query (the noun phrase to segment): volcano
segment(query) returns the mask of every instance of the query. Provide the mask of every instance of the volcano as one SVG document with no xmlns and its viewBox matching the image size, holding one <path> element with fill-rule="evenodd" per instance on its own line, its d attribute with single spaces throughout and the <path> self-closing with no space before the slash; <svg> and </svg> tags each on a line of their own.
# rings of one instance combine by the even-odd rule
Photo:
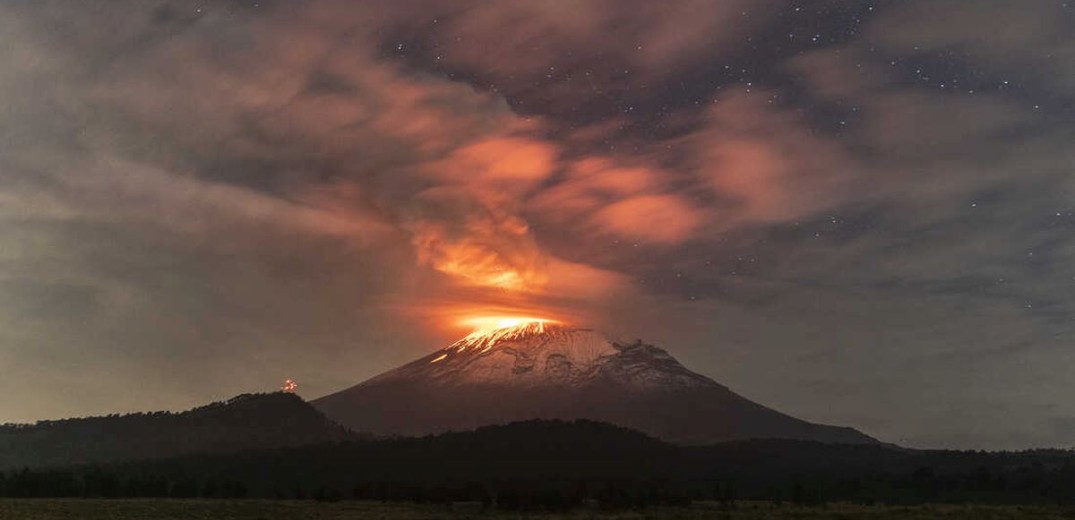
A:
<svg viewBox="0 0 1075 520">
<path fill-rule="evenodd" d="M 355 431 L 377 435 L 417 436 L 532 419 L 590 419 L 635 429 L 666 441 L 682 444 L 699 444 L 748 439 L 779 438 L 850 444 L 872 444 L 878 441 L 852 428 L 815 424 L 788 416 L 742 397 L 709 378 L 687 369 L 663 349 L 640 342 L 624 343 L 611 341 L 597 331 L 538 321 L 474 333 L 441 350 L 339 392 L 314 400 L 312 404 L 333 420 Z"/>
</svg>

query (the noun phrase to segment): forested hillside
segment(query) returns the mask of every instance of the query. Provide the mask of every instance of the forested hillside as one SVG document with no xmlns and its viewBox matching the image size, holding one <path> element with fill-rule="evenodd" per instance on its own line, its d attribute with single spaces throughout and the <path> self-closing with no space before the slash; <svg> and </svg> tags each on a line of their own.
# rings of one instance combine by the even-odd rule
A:
<svg viewBox="0 0 1075 520">
<path fill-rule="evenodd" d="M 224 453 L 246 450 L 295 446 L 351 438 L 351 434 L 326 418 L 296 395 L 284 393 L 247 394 L 180 413 L 157 412 L 45 421 L 30 425 L 0 425 L 0 469 L 9 468 L 55 466 L 91 463 L 105 463 L 206 453 Z"/>
</svg>

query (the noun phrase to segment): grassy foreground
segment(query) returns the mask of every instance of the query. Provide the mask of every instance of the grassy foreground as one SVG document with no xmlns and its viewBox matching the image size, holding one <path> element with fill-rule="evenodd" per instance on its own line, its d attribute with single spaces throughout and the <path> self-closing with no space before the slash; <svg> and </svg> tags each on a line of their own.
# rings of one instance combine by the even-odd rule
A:
<svg viewBox="0 0 1075 520">
<path fill-rule="evenodd" d="M 737 520 L 788 519 L 807 520 L 900 519 L 991 520 L 1014 519 L 1075 519 L 1075 508 L 1027 506 L 973 506 L 936 505 L 907 507 L 897 506 L 869 506 L 838 504 L 810 507 L 764 503 L 741 503 L 732 508 L 704 503 L 682 508 L 653 508 L 641 511 L 604 512 L 580 511 L 564 514 L 461 511 L 444 506 L 411 505 L 353 501 L 330 503 L 307 501 L 217 500 L 137 499 L 106 500 L 89 499 L 1 499 L 0 504 L 0 520 L 193 520 L 197 519 L 230 520 L 332 520 L 468 518 L 524 518 L 537 520 L 562 518 L 641 519 L 718 519 Z"/>
</svg>

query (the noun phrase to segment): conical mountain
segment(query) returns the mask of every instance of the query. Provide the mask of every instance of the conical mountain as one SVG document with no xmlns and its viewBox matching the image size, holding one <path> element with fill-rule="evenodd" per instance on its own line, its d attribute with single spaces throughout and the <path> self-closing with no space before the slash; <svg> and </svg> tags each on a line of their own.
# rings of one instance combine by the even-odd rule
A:
<svg viewBox="0 0 1075 520">
<path fill-rule="evenodd" d="M 313 405 L 334 420 L 354 430 L 379 435 L 422 435 L 532 419 L 592 419 L 635 429 L 665 440 L 683 444 L 699 444 L 753 438 L 782 438 L 858 444 L 878 441 L 853 429 L 808 423 L 745 399 L 716 382 L 686 368 L 664 350 L 639 342 L 629 344 L 617 343 L 592 330 L 539 322 L 475 333 L 443 349 L 347 389 L 312 401 Z"/>
</svg>

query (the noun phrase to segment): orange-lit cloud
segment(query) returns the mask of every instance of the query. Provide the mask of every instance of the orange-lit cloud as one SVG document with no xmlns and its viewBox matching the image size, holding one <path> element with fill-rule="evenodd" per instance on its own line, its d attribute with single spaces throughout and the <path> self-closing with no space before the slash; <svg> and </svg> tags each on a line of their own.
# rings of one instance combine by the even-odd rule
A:
<svg viewBox="0 0 1075 520">
<path fill-rule="evenodd" d="M 528 187 L 552 175 L 558 151 L 556 147 L 540 140 L 517 137 L 495 137 L 471 143 L 457 149 L 446 159 L 429 165 L 433 176 L 444 181 L 463 184 L 471 184 L 478 189 L 494 187 L 501 189 L 510 189 L 514 186 Z"/>
<path fill-rule="evenodd" d="M 706 214 L 667 186 L 674 177 L 670 172 L 643 166 L 622 166 L 608 158 L 589 157 L 572 164 L 563 181 L 534 197 L 530 208 L 545 219 L 589 233 L 608 235 L 655 244 L 674 244 L 688 239 L 705 224 Z"/>
<path fill-rule="evenodd" d="M 682 198 L 670 195 L 643 195 L 619 201 L 599 211 L 594 217 L 594 221 L 604 229 L 622 236 L 655 243 L 678 243 L 689 238 L 701 223 L 703 219 L 700 213 L 688 205 Z"/>
<path fill-rule="evenodd" d="M 416 249 L 418 261 L 456 279 L 463 284 L 517 291 L 540 289 L 546 280 L 541 257 L 523 222 L 516 219 L 509 219 L 501 222 L 485 219 L 472 219 L 459 229 L 452 229 L 450 225 L 429 220 L 416 223 L 413 228 L 413 243 Z"/>
<path fill-rule="evenodd" d="M 517 78 L 521 81 L 545 75 L 551 66 L 569 67 L 588 53 L 605 57 L 603 66 L 629 66 L 651 74 L 666 70 L 670 65 L 679 65 L 706 52 L 709 56 L 734 49 L 743 33 L 749 31 L 752 25 L 763 22 L 777 3 L 771 0 L 732 0 L 716 3 L 705 0 L 680 0 L 673 2 L 654 2 L 642 0 L 588 0 L 533 2 L 475 2 L 463 0 L 452 4 L 455 8 L 435 28 L 445 49 L 442 59 L 464 66 L 478 68 L 499 78 Z"/>
<path fill-rule="evenodd" d="M 414 217 L 409 226 L 419 262 L 453 278 L 462 284 L 516 291 L 536 291 L 542 289 L 548 278 L 545 270 L 547 259 L 530 233 L 528 222 L 519 215 L 520 197 L 529 189 L 553 173 L 558 150 L 555 146 L 537 139 L 514 136 L 494 136 L 461 146 L 446 157 L 423 165 L 424 175 L 440 185 L 422 191 L 411 203 Z"/>
<path fill-rule="evenodd" d="M 707 112 L 703 128 L 686 140 L 693 153 L 694 169 L 701 183 L 719 201 L 714 207 L 714 223 L 724 229 L 754 222 L 783 222 L 801 218 L 823 209 L 844 198 L 846 190 L 858 167 L 837 143 L 814 134 L 799 115 L 779 110 L 764 102 L 765 93 L 730 92 Z"/>
<path fill-rule="evenodd" d="M 505 290 L 486 283 L 464 284 L 459 277 L 448 276 L 419 278 L 407 291 L 398 293 L 391 304 L 396 312 L 418 318 L 446 337 L 452 337 L 468 331 L 469 326 L 460 326 L 463 321 L 494 316 L 529 316 L 584 326 L 598 323 L 604 308 L 612 302 L 632 292 L 629 276 L 580 263 L 569 262 L 547 255 L 543 272 L 548 278 L 543 287 L 529 287 L 522 290 Z"/>
</svg>

